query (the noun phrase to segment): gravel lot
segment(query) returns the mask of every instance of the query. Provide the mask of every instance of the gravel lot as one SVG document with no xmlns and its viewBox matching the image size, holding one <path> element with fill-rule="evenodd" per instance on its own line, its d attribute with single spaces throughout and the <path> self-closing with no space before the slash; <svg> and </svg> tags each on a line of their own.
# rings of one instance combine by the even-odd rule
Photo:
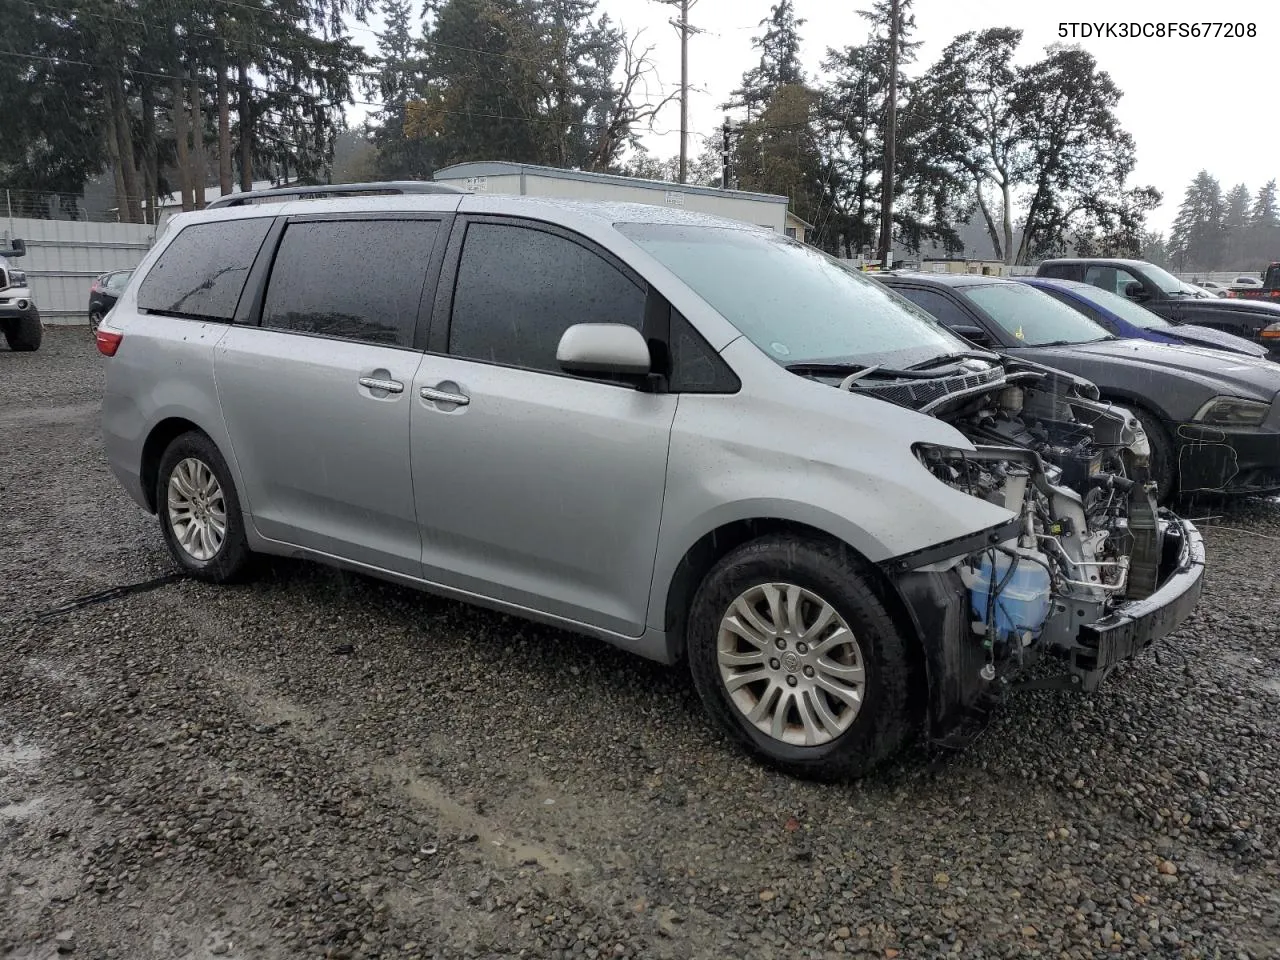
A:
<svg viewBox="0 0 1280 960">
<path fill-rule="evenodd" d="M 1197 957 L 1280 957 L 1280 504 L 1256 501 L 1212 510 L 1207 591 L 1196 616 L 1156 659 L 1150 652 L 1091 699 L 1059 693 L 1018 693 L 971 749 L 932 765 L 920 750 L 872 780 L 837 787 L 796 782 L 754 766 L 710 729 L 683 670 L 658 667 L 584 639 L 312 565 L 276 562 L 252 585 L 221 589 L 183 581 L 40 621 L 33 616 L 78 596 L 170 572 L 157 527 L 120 490 L 104 462 L 96 424 L 102 365 L 84 329 L 50 329 L 38 354 L 0 353 L 0 956 L 112 958 L 477 957 Z"/>
</svg>

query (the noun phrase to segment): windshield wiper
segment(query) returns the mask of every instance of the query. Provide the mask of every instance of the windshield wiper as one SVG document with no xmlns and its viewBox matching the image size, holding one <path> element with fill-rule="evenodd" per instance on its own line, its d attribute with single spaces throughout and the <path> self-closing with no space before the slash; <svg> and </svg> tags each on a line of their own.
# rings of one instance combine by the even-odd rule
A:
<svg viewBox="0 0 1280 960">
<path fill-rule="evenodd" d="M 849 362 L 815 361 L 803 361 L 785 365 L 784 369 L 800 375 L 834 377 L 846 377 L 852 374 L 860 375 L 857 379 L 869 378 L 930 380 L 939 378 L 937 374 L 913 369 L 902 370 L 890 368 L 877 364 L 867 365 Z"/>
<path fill-rule="evenodd" d="M 936 367 L 964 359 L 973 359 L 991 362 L 998 362 L 999 358 L 996 354 L 972 351 L 940 355 L 909 366 L 906 370 L 915 371 Z"/>
</svg>

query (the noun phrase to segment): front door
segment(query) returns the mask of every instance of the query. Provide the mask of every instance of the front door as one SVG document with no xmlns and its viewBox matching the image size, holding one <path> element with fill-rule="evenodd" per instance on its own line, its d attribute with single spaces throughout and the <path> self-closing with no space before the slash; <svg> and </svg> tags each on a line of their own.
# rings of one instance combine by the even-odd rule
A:
<svg viewBox="0 0 1280 960">
<path fill-rule="evenodd" d="M 413 386 L 412 469 L 422 535 L 424 577 L 453 588 L 633 637 L 643 633 L 665 486 L 668 446 L 677 400 L 675 395 L 641 392 L 633 386 L 566 375 L 554 359 L 562 331 L 576 323 L 628 323 L 641 328 L 647 291 L 637 277 L 589 243 L 566 232 L 516 221 L 487 219 L 466 224 L 447 329 L 438 352 L 428 352 Z"/>
<path fill-rule="evenodd" d="M 413 382 L 423 356 L 413 345 L 429 260 L 440 229 L 437 220 L 303 220 L 287 225 L 269 277 L 260 326 L 233 326 L 217 347 L 215 366 L 220 402 L 246 489 L 242 491 L 257 531 L 264 537 L 398 573 L 418 576 L 421 550 L 410 471 L 409 448 Z"/>
</svg>

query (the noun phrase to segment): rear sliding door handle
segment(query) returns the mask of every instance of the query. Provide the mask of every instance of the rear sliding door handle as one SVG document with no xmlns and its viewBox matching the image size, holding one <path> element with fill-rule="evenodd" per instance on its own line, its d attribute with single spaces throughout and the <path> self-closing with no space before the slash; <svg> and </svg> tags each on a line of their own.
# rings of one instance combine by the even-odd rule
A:
<svg viewBox="0 0 1280 960">
<path fill-rule="evenodd" d="M 471 399 L 464 394 L 449 392 L 430 387 L 424 387 L 419 391 L 422 399 L 438 403 L 452 404 L 458 406 L 467 406 Z"/>
<path fill-rule="evenodd" d="M 358 382 L 362 386 L 372 390 L 379 390 L 394 394 L 399 394 L 403 392 L 404 388 L 403 383 L 394 380 L 369 377 L 361 377 Z"/>
</svg>

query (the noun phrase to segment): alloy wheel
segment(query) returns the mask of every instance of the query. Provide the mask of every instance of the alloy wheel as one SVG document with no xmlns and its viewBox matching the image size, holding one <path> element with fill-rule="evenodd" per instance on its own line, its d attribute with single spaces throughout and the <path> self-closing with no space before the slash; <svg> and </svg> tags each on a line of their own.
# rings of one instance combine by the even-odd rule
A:
<svg viewBox="0 0 1280 960">
<path fill-rule="evenodd" d="M 197 561 L 205 562 L 215 557 L 225 541 L 227 530 L 226 506 L 223 491 L 212 469 L 202 460 L 192 457 L 180 461 L 171 473 L 167 490 L 168 519 L 175 539 L 185 552 Z"/>
<path fill-rule="evenodd" d="M 862 709 L 866 688 L 866 672 L 862 650 L 848 624 L 835 608 L 816 594 L 794 584 L 775 582 L 753 586 L 738 596 L 722 618 L 717 635 L 717 658 L 721 679 L 733 703 L 751 725 L 772 738 L 796 746 L 818 746 L 828 743 L 848 730 Z"/>
</svg>

